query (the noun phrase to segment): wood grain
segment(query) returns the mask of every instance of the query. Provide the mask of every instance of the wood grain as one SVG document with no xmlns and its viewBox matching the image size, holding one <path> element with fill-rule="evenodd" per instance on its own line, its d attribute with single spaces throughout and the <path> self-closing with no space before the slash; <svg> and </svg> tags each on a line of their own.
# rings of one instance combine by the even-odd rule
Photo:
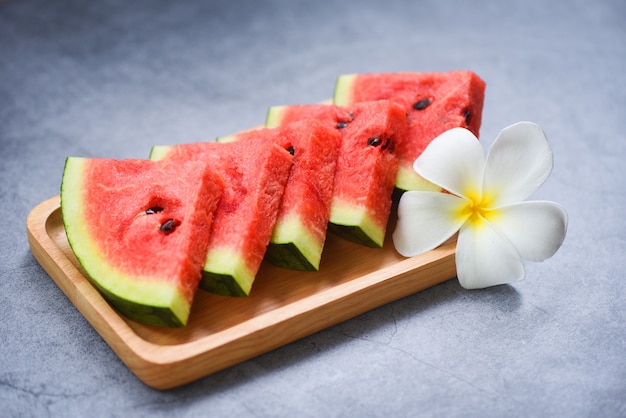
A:
<svg viewBox="0 0 626 418">
<path fill-rule="evenodd" d="M 71 251 L 64 231 L 59 204 L 59 195 L 41 203 L 32 210 L 27 219 L 27 233 L 31 249 L 35 257 L 59 287 L 135 375 L 146 384 L 157 389 L 166 389 L 185 384 L 279 347 L 370 310 L 455 277 L 455 242 L 448 243 L 430 252 L 410 258 L 404 258 L 395 251 L 389 237 L 396 219 L 391 219 L 383 249 L 368 248 L 328 235 L 319 272 L 297 272 L 278 268 L 264 263 L 259 271 L 250 296 L 246 298 L 230 298 L 199 291 L 194 302 L 188 324 L 185 328 L 172 329 L 143 325 L 121 316 L 106 302 L 92 285 Z"/>
</svg>

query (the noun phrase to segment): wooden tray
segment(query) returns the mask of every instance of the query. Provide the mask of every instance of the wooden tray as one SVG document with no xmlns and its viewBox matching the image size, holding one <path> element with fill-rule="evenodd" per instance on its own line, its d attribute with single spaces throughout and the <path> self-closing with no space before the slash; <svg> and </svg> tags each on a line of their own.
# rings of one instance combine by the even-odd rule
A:
<svg viewBox="0 0 626 418">
<path fill-rule="evenodd" d="M 187 327 L 180 329 L 170 329 L 143 325 L 121 316 L 106 302 L 91 284 L 69 247 L 62 222 L 59 195 L 41 203 L 32 210 L 27 219 L 28 240 L 34 256 L 60 288 L 120 358 L 141 381 L 154 388 L 165 389 L 182 385 L 279 347 L 380 306 L 455 277 L 455 242 L 448 243 L 430 252 L 410 258 L 401 257 L 395 250 L 389 236 L 382 249 L 365 248 L 329 234 L 319 272 L 296 272 L 282 269 L 263 263 L 248 298 L 228 298 L 199 291 L 194 302 Z M 392 231 L 395 220 L 391 218 L 388 232 Z"/>
</svg>

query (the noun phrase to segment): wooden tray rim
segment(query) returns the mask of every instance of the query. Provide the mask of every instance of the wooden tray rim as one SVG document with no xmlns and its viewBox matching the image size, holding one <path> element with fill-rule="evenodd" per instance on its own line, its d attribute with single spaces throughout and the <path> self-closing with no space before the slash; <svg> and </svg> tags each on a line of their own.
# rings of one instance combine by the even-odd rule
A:
<svg viewBox="0 0 626 418">
<path fill-rule="evenodd" d="M 271 350 L 399 298 L 450 279 L 456 275 L 454 262 L 455 242 L 449 242 L 434 250 L 402 261 L 324 290 L 254 317 L 232 327 L 190 342 L 168 345 L 159 345 L 141 338 L 129 325 L 107 302 L 66 256 L 48 233 L 48 221 L 55 212 L 60 209 L 60 195 L 42 202 L 32 209 L 27 218 L 27 233 L 31 250 L 37 260 L 75 306 L 136 376 L 146 384 L 158 389 L 166 389 L 185 384 Z M 389 282 L 422 269 L 434 270 L 431 278 L 399 295 L 377 304 L 365 305 L 340 316 L 339 320 L 313 327 L 306 326 L 304 331 L 296 332 L 291 336 L 277 338 L 275 343 L 269 342 L 262 345 L 245 348 L 241 354 L 219 364 L 207 364 L 212 359 L 211 352 L 225 352 L 233 345 L 242 346 L 255 335 L 277 335 L 275 329 L 292 322 L 303 323 L 314 314 L 327 309 L 344 306 L 350 297 L 375 287 L 388 288 Z M 195 361 L 198 367 L 182 376 L 166 377 L 169 372 L 180 374 L 180 369 Z"/>
</svg>

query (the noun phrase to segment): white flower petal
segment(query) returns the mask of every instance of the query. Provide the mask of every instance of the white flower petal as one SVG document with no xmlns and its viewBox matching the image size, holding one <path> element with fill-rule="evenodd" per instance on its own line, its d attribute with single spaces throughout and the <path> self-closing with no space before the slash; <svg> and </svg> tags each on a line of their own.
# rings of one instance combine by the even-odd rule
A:
<svg viewBox="0 0 626 418">
<path fill-rule="evenodd" d="M 538 188 L 548 177 L 553 167 L 553 155 L 545 135 L 539 126 L 530 122 L 519 122 L 502 130 L 492 145 L 486 159 L 483 186 L 484 194 L 492 199 L 488 202 L 492 208 L 524 200 Z"/>
<path fill-rule="evenodd" d="M 565 237 L 569 217 L 563 207 L 556 203 L 544 201 L 527 201 L 499 208 L 494 216 L 488 217 L 490 222 L 509 239 L 523 258 L 532 261 L 542 261 L 552 256 L 560 247 Z"/>
<path fill-rule="evenodd" d="M 414 170 L 420 175 L 431 182 L 454 194 L 467 197 L 480 195 L 480 188 L 482 184 L 483 171 L 485 158 L 483 149 L 477 139 L 469 130 L 462 128 L 454 128 L 444 132 L 432 141 L 414 163 Z"/>
<path fill-rule="evenodd" d="M 401 254 L 408 257 L 431 250 L 440 245 L 457 232 L 467 217 L 463 217 L 461 209 L 467 202 L 457 196 L 436 192 L 409 191 L 404 193 L 400 200 L 398 208 L 398 220 L 392 236 L 395 248 Z"/>
<path fill-rule="evenodd" d="M 522 280 L 526 274 L 522 259 L 512 244 L 495 228 L 483 219 L 472 223 L 468 222 L 461 228 L 457 242 L 456 253 L 456 260 L 457 276 L 462 287 L 469 289 L 477 289 Z"/>
</svg>

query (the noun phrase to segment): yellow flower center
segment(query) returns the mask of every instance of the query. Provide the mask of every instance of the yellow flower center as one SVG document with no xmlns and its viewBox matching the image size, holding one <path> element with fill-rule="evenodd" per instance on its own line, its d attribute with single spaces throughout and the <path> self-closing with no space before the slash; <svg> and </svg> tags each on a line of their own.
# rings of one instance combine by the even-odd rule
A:
<svg viewBox="0 0 626 418">
<path fill-rule="evenodd" d="M 497 213 L 497 211 L 490 209 L 491 203 L 493 200 L 491 194 L 481 194 L 475 190 L 469 193 L 464 193 L 467 198 L 464 205 L 462 205 L 459 211 L 458 216 L 465 220 L 473 227 L 478 227 L 484 224 L 483 221 L 493 219 Z"/>
</svg>

